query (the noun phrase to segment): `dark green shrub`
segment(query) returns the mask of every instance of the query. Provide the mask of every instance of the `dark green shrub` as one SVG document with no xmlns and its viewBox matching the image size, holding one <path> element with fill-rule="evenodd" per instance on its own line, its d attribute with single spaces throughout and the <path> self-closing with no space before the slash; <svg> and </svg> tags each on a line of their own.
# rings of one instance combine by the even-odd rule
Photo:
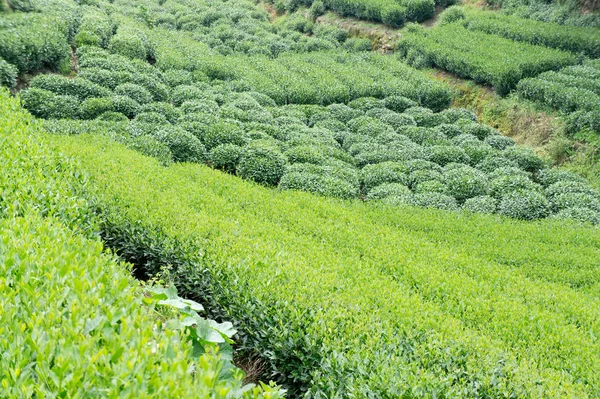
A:
<svg viewBox="0 0 600 399">
<path fill-rule="evenodd" d="M 238 175 L 245 179 L 251 180 L 260 184 L 273 186 L 278 184 L 285 171 L 286 159 L 284 155 L 274 146 L 271 143 L 258 140 L 250 143 L 245 147 L 238 166 Z"/>
<path fill-rule="evenodd" d="M 477 168 L 487 173 L 490 173 L 498 169 L 505 168 L 518 168 L 519 166 L 518 162 L 513 159 L 509 159 L 501 156 L 493 155 L 489 155 L 476 165 Z"/>
<path fill-rule="evenodd" d="M 507 166 L 497 168 L 492 171 L 487 173 L 488 179 L 493 180 L 502 176 L 521 176 L 528 179 L 531 177 L 531 174 L 519 168 L 515 165 L 516 166 L 511 166 L 505 167 Z"/>
<path fill-rule="evenodd" d="M 343 42 L 342 48 L 350 52 L 367 52 L 373 50 L 373 43 L 367 38 L 352 37 Z"/>
<path fill-rule="evenodd" d="M 349 107 L 360 111 L 365 112 L 374 108 L 380 108 L 384 107 L 383 101 L 379 99 L 371 97 L 362 97 L 351 101 L 348 104 Z"/>
<path fill-rule="evenodd" d="M 323 174 L 310 173 L 306 172 L 286 172 L 281 178 L 278 187 L 283 190 L 301 190 L 325 196 L 346 199 L 356 198 L 358 195 L 358 191 L 357 187 L 343 180 Z"/>
<path fill-rule="evenodd" d="M 332 117 L 338 120 L 343 123 L 347 123 L 351 120 L 357 118 L 363 114 L 363 112 L 352 108 L 344 104 L 330 104 L 327 108 L 330 113 L 331 113 Z"/>
<path fill-rule="evenodd" d="M 106 121 L 125 122 L 129 120 L 126 115 L 122 114 L 123 113 L 110 111 L 102 114 L 97 117 L 97 120 Z"/>
<path fill-rule="evenodd" d="M 313 1 L 309 9 L 309 14 L 312 20 L 316 20 L 316 18 L 324 14 L 326 10 L 326 8 L 325 3 L 321 0 L 317 0 Z"/>
<path fill-rule="evenodd" d="M 181 104 L 180 111 L 182 114 L 201 113 L 216 114 L 219 110 L 219 106 L 217 102 L 209 99 L 204 99 L 200 100 L 190 100 L 186 101 Z M 223 114 L 222 117 L 226 117 Z"/>
<path fill-rule="evenodd" d="M 13 65 L 0 58 L 0 86 L 6 86 L 4 87 L 12 88 L 16 86 L 18 73 L 18 69 Z"/>
<path fill-rule="evenodd" d="M 462 126 L 463 133 L 472 135 L 476 137 L 480 140 L 483 140 L 490 136 L 500 136 L 500 134 L 497 130 L 490 127 L 486 125 L 477 123 L 473 123 Z"/>
<path fill-rule="evenodd" d="M 141 112 L 136 115 L 135 120 L 139 122 L 148 123 L 159 125 L 164 125 L 169 124 L 169 123 L 165 116 L 156 112 Z"/>
<path fill-rule="evenodd" d="M 490 188 L 490 194 L 496 198 L 502 198 L 510 193 L 518 191 L 534 192 L 541 192 L 542 188 L 528 178 L 521 175 L 502 175 L 490 181 L 489 190 Z"/>
<path fill-rule="evenodd" d="M 401 183 L 395 183 L 384 183 L 377 186 L 371 189 L 366 196 L 366 200 L 377 200 L 386 198 L 391 197 L 397 197 L 410 196 L 411 192 L 409 188 L 405 185 Z"/>
<path fill-rule="evenodd" d="M 181 106 L 185 102 L 191 100 L 203 100 L 207 98 L 207 94 L 201 89 L 195 86 L 183 85 L 174 88 L 171 95 L 173 104 L 177 106 Z"/>
<path fill-rule="evenodd" d="M 112 112 L 114 109 L 114 105 L 112 99 L 109 97 L 102 98 L 89 98 L 82 102 L 79 108 L 79 117 L 83 119 L 95 119 L 102 114 L 108 112 Z"/>
<path fill-rule="evenodd" d="M 435 4 L 434 0 L 403 0 L 401 4 L 405 7 L 405 17 L 407 21 L 411 21 L 422 22 L 433 17 L 435 9 Z"/>
<path fill-rule="evenodd" d="M 168 103 L 164 102 L 153 102 L 151 103 L 145 104 L 140 108 L 140 112 L 154 112 L 162 115 L 171 123 L 176 123 L 180 116 L 180 111 L 172 105 Z"/>
<path fill-rule="evenodd" d="M 447 195 L 442 194 L 438 193 L 419 193 L 413 195 L 409 197 L 408 201 L 411 205 L 430 208 L 434 208 L 446 210 L 458 210 L 458 205 L 455 199 Z"/>
<path fill-rule="evenodd" d="M 39 75 L 32 79 L 30 83 L 30 88 L 37 88 L 47 90 L 59 95 L 65 95 L 74 96 L 83 101 L 88 98 L 97 97 L 107 97 L 111 95 L 111 91 L 97 84 L 82 78 L 70 78 L 59 75 L 49 74 L 51 75 Z"/>
<path fill-rule="evenodd" d="M 538 191 L 522 190 L 517 191 L 511 191 L 503 196 L 498 207 L 498 212 L 503 215 L 513 218 L 527 220 L 531 220 L 543 218 L 549 215 L 550 211 L 550 207 L 547 199 Z"/>
<path fill-rule="evenodd" d="M 560 181 L 572 181 L 581 183 L 585 184 L 586 180 L 582 177 L 572 172 L 555 168 L 548 168 L 540 171 L 535 175 L 536 181 L 545 187 L 549 186 Z"/>
<path fill-rule="evenodd" d="M 145 36 L 140 32 L 129 30 L 122 31 L 120 28 L 116 35 L 111 38 L 109 43 L 108 48 L 111 53 L 118 54 L 133 59 L 137 59 L 146 60 L 151 54 L 148 47 L 147 39 L 145 40 Z"/>
<path fill-rule="evenodd" d="M 564 209 L 573 208 L 586 208 L 591 209 L 597 212 L 600 212 L 600 195 L 582 192 L 570 192 L 572 193 L 567 193 L 555 195 L 551 198 L 550 202 L 553 212 L 557 212 Z"/>
<path fill-rule="evenodd" d="M 461 128 L 455 125 L 451 124 L 439 124 L 441 125 L 437 125 L 434 129 L 438 132 L 442 134 L 446 137 L 450 139 L 451 139 L 458 136 L 462 134 L 463 132 Z"/>
<path fill-rule="evenodd" d="M 319 165 L 324 163 L 326 161 L 326 157 L 322 148 L 322 147 L 310 145 L 301 145 L 292 148 L 286 151 L 285 154 L 287 158 L 290 163 L 307 163 Z"/>
<path fill-rule="evenodd" d="M 90 68 L 86 68 L 80 71 L 79 77 L 86 79 L 102 86 L 112 90 L 119 85 L 131 82 L 133 78 L 132 79 L 132 74 L 126 71 L 111 71 L 96 67 L 92 67 Z"/>
<path fill-rule="evenodd" d="M 31 0 L 6 0 L 6 2 L 9 8 L 16 11 L 26 12 L 30 12 L 35 10 L 35 6 L 33 1 Z"/>
<path fill-rule="evenodd" d="M 143 136 L 129 137 L 123 140 L 124 144 L 128 147 L 137 151 L 145 155 L 153 157 L 159 160 L 162 165 L 167 166 L 173 163 L 173 155 L 169 147 L 165 142 L 161 141 L 150 135 L 141 135 Z"/>
<path fill-rule="evenodd" d="M 442 182 L 438 180 L 429 180 L 418 183 L 414 188 L 414 193 L 439 193 L 448 195 L 448 187 Z"/>
<path fill-rule="evenodd" d="M 497 200 L 490 196 L 484 195 L 482 196 L 478 196 L 467 199 L 464 203 L 462 209 L 466 211 L 474 213 L 478 213 L 491 214 L 496 213 L 497 207 Z"/>
<path fill-rule="evenodd" d="M 436 180 L 442 182 L 443 182 L 443 175 L 439 171 L 432 169 L 419 169 L 413 171 L 409 173 L 408 177 L 408 181 L 410 188 L 414 189 L 420 184 L 424 182 L 432 181 Z"/>
<path fill-rule="evenodd" d="M 571 114 L 566 118 L 566 132 L 571 136 L 578 132 L 583 131 L 588 131 L 600 133 L 600 111 L 596 110 L 590 111 L 578 111 Z"/>
<path fill-rule="evenodd" d="M 472 111 L 462 108 L 450 108 L 441 112 L 441 113 L 446 121 L 446 123 L 454 124 L 461 120 L 475 122 L 477 122 L 477 118 L 476 114 Z"/>
<path fill-rule="evenodd" d="M 545 190 L 545 194 L 550 201 L 553 201 L 555 197 L 566 194 L 581 193 L 596 197 L 598 196 L 598 192 L 589 186 L 586 182 L 582 182 L 571 180 L 562 180 L 564 181 L 559 181 L 548 186 Z"/>
<path fill-rule="evenodd" d="M 500 135 L 491 135 L 487 137 L 486 137 L 484 141 L 484 143 L 485 143 L 498 150 L 503 150 L 511 146 L 514 146 L 515 144 L 514 140 L 508 137 L 507 137 Z"/>
<path fill-rule="evenodd" d="M 161 77 L 144 74 L 133 74 L 132 82 L 146 89 L 151 94 L 154 101 L 164 102 L 170 100 L 170 88 L 161 81 Z"/>
<path fill-rule="evenodd" d="M 208 159 L 209 164 L 214 168 L 230 173 L 234 174 L 238 163 L 243 153 L 243 148 L 234 144 L 221 144 L 212 149 L 209 154 Z"/>
<path fill-rule="evenodd" d="M 590 209 L 584 206 L 585 207 L 578 207 L 566 208 L 551 216 L 551 218 L 560 219 L 570 219 L 575 220 L 582 223 L 589 223 L 593 225 L 600 225 L 600 212 Z"/>
<path fill-rule="evenodd" d="M 386 7 L 381 10 L 381 22 L 387 25 L 397 28 L 401 27 L 408 18 L 406 7 L 393 4 Z"/>
<path fill-rule="evenodd" d="M 152 101 L 152 96 L 150 92 L 143 87 L 133 83 L 126 83 L 119 85 L 114 89 L 114 94 L 122 96 L 127 97 L 132 99 L 141 105 L 146 104 Z"/>
<path fill-rule="evenodd" d="M 443 114 L 438 113 L 434 113 L 431 109 L 417 106 L 418 107 L 412 107 L 404 111 L 404 113 L 411 116 L 417 122 L 417 126 L 426 127 L 433 127 L 445 123 L 445 119 Z"/>
<path fill-rule="evenodd" d="M 192 162 L 201 163 L 205 161 L 207 156 L 206 149 L 199 139 L 190 133 L 176 127 L 163 128 L 152 134 L 157 140 L 167 145 L 173 155 L 173 160 L 176 162 Z"/>
<path fill-rule="evenodd" d="M 225 121 L 221 121 L 216 123 L 209 125 L 199 137 L 198 137 L 206 147 L 206 148 L 210 150 L 215 147 L 222 144 L 234 144 L 239 146 L 243 146 L 247 143 L 248 139 L 244 131 L 237 124 Z"/>
<path fill-rule="evenodd" d="M 455 22 L 466 18 L 466 14 L 464 9 L 458 5 L 453 5 L 442 12 L 439 17 L 439 25 L 443 25 Z"/>
<path fill-rule="evenodd" d="M 360 172 L 362 188 L 364 193 L 369 193 L 370 190 L 375 187 L 385 183 L 401 183 L 406 186 L 409 183 L 407 174 L 408 170 L 403 163 L 395 162 L 382 162 L 382 163 L 366 165 Z"/>
<path fill-rule="evenodd" d="M 448 188 L 448 194 L 454 197 L 457 201 L 462 202 L 469 198 L 486 195 L 488 191 L 488 185 L 486 175 L 478 170 L 470 167 L 466 167 L 452 169 L 445 172 L 444 177 L 444 182 Z"/>
<path fill-rule="evenodd" d="M 37 88 L 31 88 L 21 92 L 20 94 L 23 105 L 31 114 L 40 118 L 51 119 L 76 118 L 79 101 L 76 97 L 64 95 L 58 95 L 49 91 Z"/>
<path fill-rule="evenodd" d="M 192 85 L 194 79 L 192 73 L 188 71 L 181 69 L 169 69 L 171 70 L 164 71 L 163 74 L 165 82 L 171 87 L 175 87 L 183 85 Z"/>
<path fill-rule="evenodd" d="M 400 131 L 403 127 L 408 126 L 416 126 L 416 122 L 413 117 L 409 116 L 410 115 L 400 114 L 391 112 L 381 115 L 379 119 L 384 123 L 394 128 L 395 130 Z"/>
<path fill-rule="evenodd" d="M 470 164 L 473 166 L 477 165 L 485 159 L 491 156 L 497 156 L 497 151 L 489 145 L 484 143 L 467 143 L 460 146 L 465 152 L 470 159 Z"/>
<path fill-rule="evenodd" d="M 470 158 L 465 151 L 461 148 L 456 146 L 444 145 L 437 145 L 429 148 L 431 156 L 430 155 L 430 160 L 442 166 L 451 163 L 460 163 L 467 164 L 470 162 Z"/>
<path fill-rule="evenodd" d="M 113 111 L 121 113 L 125 115 L 129 118 L 134 118 L 136 114 L 140 112 L 140 104 L 132 98 L 125 96 L 113 96 L 111 97 L 113 104 Z"/>
<path fill-rule="evenodd" d="M 544 161 L 535 154 L 531 149 L 523 147 L 517 146 L 512 146 L 505 149 L 501 154 L 503 157 L 514 160 L 518 163 L 519 167 L 529 172 L 533 173 L 537 172 L 545 167 Z"/>
</svg>

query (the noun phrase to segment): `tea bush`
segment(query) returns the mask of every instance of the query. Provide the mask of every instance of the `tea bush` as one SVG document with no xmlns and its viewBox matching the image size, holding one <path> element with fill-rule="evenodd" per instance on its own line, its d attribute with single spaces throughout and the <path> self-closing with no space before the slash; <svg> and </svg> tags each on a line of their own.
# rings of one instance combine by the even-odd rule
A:
<svg viewBox="0 0 600 399">
<path fill-rule="evenodd" d="M 498 206 L 499 213 L 503 215 L 518 219 L 530 220 L 543 218 L 549 215 L 550 211 L 550 205 L 547 199 L 542 194 L 537 191 L 512 191 L 503 196 Z"/>
<path fill-rule="evenodd" d="M 17 82 L 18 71 L 16 67 L 12 65 L 0 58 L 0 86 L 4 86 L 10 88 L 15 87 Z"/>
<path fill-rule="evenodd" d="M 277 185 L 285 171 L 286 158 L 279 150 L 267 142 L 261 141 L 255 141 L 246 146 L 238 164 L 238 174 L 243 178 L 251 180 L 263 185 Z"/>
</svg>

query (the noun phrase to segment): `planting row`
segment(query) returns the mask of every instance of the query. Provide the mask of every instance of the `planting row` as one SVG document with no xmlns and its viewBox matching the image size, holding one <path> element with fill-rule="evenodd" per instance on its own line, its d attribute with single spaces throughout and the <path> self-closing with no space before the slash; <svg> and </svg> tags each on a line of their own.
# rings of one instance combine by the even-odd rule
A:
<svg viewBox="0 0 600 399">
<path fill-rule="evenodd" d="M 477 82 L 492 85 L 500 95 L 504 95 L 513 90 L 521 79 L 534 76 L 542 72 L 577 63 L 577 57 L 571 53 L 560 50 L 519 42 L 482 32 L 467 29 L 459 22 L 445 24 L 428 30 L 415 26 L 406 29 L 398 49 L 399 56 L 413 66 L 422 67 L 436 66 L 465 78 L 471 78 Z"/>
<path fill-rule="evenodd" d="M 205 328 L 193 342 L 198 352 L 193 352 L 187 335 L 162 323 L 176 324 L 182 315 L 165 310 L 158 313 L 163 297 L 155 294 L 156 303 L 149 308 L 152 297 L 142 301 L 143 293 L 128 274 L 128 266 L 105 253 L 97 237 L 97 220 L 84 196 L 89 183 L 73 165 L 42 141 L 40 126 L 2 89 L 0 95 L 0 164 L 3 172 L 0 178 L 0 289 L 3 300 L 0 304 L 0 322 L 2 326 L 0 369 L 0 390 L 5 397 L 91 396 L 136 398 L 157 396 L 171 398 L 186 396 L 219 397 L 262 397 L 262 389 L 250 386 L 242 387 L 242 373 L 232 368 L 226 352 L 216 352 L 217 348 L 227 349 L 226 342 L 233 331 L 198 316 L 189 306 L 201 310 L 193 303 L 184 301 L 168 290 L 169 298 Z M 265 393 L 279 397 L 279 391 L 265 386 Z"/>
<path fill-rule="evenodd" d="M 599 243 L 596 229 L 577 228 L 563 222 L 522 223 L 489 216 L 473 216 L 413 208 L 408 209 L 321 198 L 298 192 L 275 192 L 199 165 L 181 164 L 166 167 L 99 136 L 57 136 L 52 140 L 66 153 L 75 156 L 92 178 L 91 194 L 103 216 L 103 239 L 150 276 L 169 263 L 181 291 L 187 296 L 204 300 L 217 316 L 232 320 L 243 335 L 241 351 L 261 358 L 268 372 L 289 388 L 291 396 L 315 397 L 466 397 L 487 396 L 598 397 L 600 353 L 598 345 L 597 294 Z"/>
<path fill-rule="evenodd" d="M 260 183 L 288 190 L 303 190 L 323 195 L 349 199 L 356 198 L 455 210 L 461 208 L 472 212 L 495 213 L 522 219 L 537 219 L 549 216 L 576 219 L 593 223 L 600 222 L 600 196 L 578 176 L 550 169 L 532 152 L 520 147 L 494 129 L 478 123 L 474 114 L 465 110 L 451 109 L 436 113 L 407 97 L 389 96 L 383 99 L 361 97 L 346 104 L 277 106 L 272 98 L 257 92 L 236 92 L 226 85 L 215 82 L 193 82 L 194 74 L 181 71 L 163 74 L 146 64 L 148 75 L 107 71 L 100 66 L 111 57 L 98 58 L 100 67 L 87 68 L 90 58 L 81 56 L 82 74 L 90 79 L 45 75 L 32 79 L 30 88 L 21 94 L 25 106 L 37 117 L 59 120 L 46 123 L 46 128 L 54 132 L 72 134 L 101 131 L 168 164 L 173 161 L 208 163 L 214 167 Z M 173 78 L 175 87 L 159 84 L 152 86 L 146 83 L 160 81 L 161 76 L 166 82 Z M 182 78 L 193 84 L 180 85 Z M 154 73 L 154 81 L 147 77 Z"/>
</svg>

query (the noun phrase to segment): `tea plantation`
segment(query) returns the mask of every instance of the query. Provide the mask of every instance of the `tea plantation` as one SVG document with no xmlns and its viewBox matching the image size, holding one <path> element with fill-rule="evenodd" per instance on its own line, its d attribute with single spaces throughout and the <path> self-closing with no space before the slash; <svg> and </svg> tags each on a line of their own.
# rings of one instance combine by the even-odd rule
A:
<svg viewBox="0 0 600 399">
<path fill-rule="evenodd" d="M 246 0 L 0 0 L 0 191 L 0 397 L 195 398 L 591 398 L 600 397 L 600 233 L 600 179 L 554 166 L 551 159 L 482 122 L 474 110 L 457 107 L 458 89 L 424 69 L 437 68 L 486 85 L 518 106 L 538 107 L 564 125 L 564 135 L 590 153 L 595 135 L 600 134 L 600 44 L 594 9 L 586 3 L 553 5 L 489 1 L 498 11 L 434 0 L 334 0 L 257 2 Z M 378 53 L 370 39 L 316 19 L 327 10 L 343 22 L 349 16 L 402 29 L 393 54 Z M 564 13 L 562 19 L 540 17 L 541 9 Z"/>
</svg>

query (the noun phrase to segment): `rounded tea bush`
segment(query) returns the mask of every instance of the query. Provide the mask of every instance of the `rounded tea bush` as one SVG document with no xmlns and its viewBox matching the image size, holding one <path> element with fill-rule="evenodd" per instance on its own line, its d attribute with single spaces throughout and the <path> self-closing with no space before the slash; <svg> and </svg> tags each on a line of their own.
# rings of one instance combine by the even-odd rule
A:
<svg viewBox="0 0 600 399">
<path fill-rule="evenodd" d="M 434 208 L 446 210 L 458 210 L 458 204 L 454 198 L 444 194 L 436 193 L 417 193 L 419 194 L 414 194 L 409 198 L 409 202 L 411 205 L 423 207 Z"/>
<path fill-rule="evenodd" d="M 131 33 L 133 32 L 125 32 L 123 33 L 118 33 L 111 38 L 108 48 L 111 53 L 118 54 L 129 58 L 146 59 L 148 55 L 148 49 L 141 36 Z"/>
<path fill-rule="evenodd" d="M 370 190 L 366 196 L 366 200 L 377 200 L 386 198 L 391 197 L 396 197 L 409 196 L 411 193 L 410 189 L 402 183 L 385 183 L 377 186 Z"/>
<path fill-rule="evenodd" d="M 363 112 L 352 108 L 344 104 L 330 104 L 327 108 L 333 118 L 336 119 L 345 124 L 351 120 L 361 116 Z"/>
<path fill-rule="evenodd" d="M 219 122 L 209 125 L 201 136 L 199 137 L 203 144 L 210 150 L 215 147 L 222 144 L 234 144 L 240 146 L 244 146 L 248 140 L 246 135 L 242 128 L 235 123 L 224 121 L 219 121 Z"/>
<path fill-rule="evenodd" d="M 502 153 L 502 157 L 516 161 L 519 167 L 529 172 L 533 173 L 537 172 L 545 167 L 544 161 L 535 154 L 532 150 L 528 148 L 515 146 L 512 146 L 505 149 Z"/>
<path fill-rule="evenodd" d="M 179 110 L 172 105 L 168 103 L 164 102 L 153 102 L 151 103 L 145 104 L 140 108 L 140 112 L 152 112 L 157 113 L 165 117 L 168 122 L 172 123 L 176 123 L 180 116 Z"/>
<path fill-rule="evenodd" d="M 18 73 L 18 69 L 13 65 L 0 58 L 0 86 L 6 86 L 4 87 L 12 88 L 16 86 Z"/>
<path fill-rule="evenodd" d="M 238 175 L 246 179 L 254 181 L 260 184 L 273 186 L 278 184 L 285 171 L 285 167 L 287 161 L 285 157 L 272 143 L 261 140 L 257 140 L 250 143 L 245 147 L 238 166 Z"/>
<path fill-rule="evenodd" d="M 348 104 L 348 106 L 354 109 L 359 110 L 365 112 L 372 109 L 377 108 L 384 108 L 384 102 L 379 99 L 371 97 L 362 97 L 351 101 Z"/>
<path fill-rule="evenodd" d="M 489 190 L 491 195 L 496 198 L 501 198 L 515 191 L 536 192 L 541 192 L 542 187 L 535 183 L 528 178 L 521 175 L 502 175 L 490 181 Z"/>
<path fill-rule="evenodd" d="M 131 119 L 135 117 L 140 111 L 140 104 L 135 100 L 125 96 L 112 96 L 111 99 L 113 103 L 113 111 L 121 113 Z"/>
<path fill-rule="evenodd" d="M 419 169 L 409 173 L 408 180 L 409 186 L 414 189 L 420 184 L 424 182 L 435 180 L 442 182 L 443 181 L 443 177 L 442 173 L 438 172 L 437 170 L 431 169 Z"/>
<path fill-rule="evenodd" d="M 476 213 L 492 214 L 496 212 L 497 208 L 497 200 L 490 196 L 485 195 L 481 196 L 478 196 L 467 199 L 464 203 L 462 209 L 469 212 Z"/>
<path fill-rule="evenodd" d="M 291 172 L 286 173 L 282 176 L 278 186 L 282 190 L 301 190 L 329 197 L 348 199 L 355 198 L 359 195 L 356 187 L 346 181 L 324 174 L 320 174 L 304 172 Z"/>
<path fill-rule="evenodd" d="M 462 127 L 463 133 L 472 135 L 476 137 L 480 140 L 484 140 L 491 136 L 500 136 L 500 133 L 495 129 L 489 126 L 483 124 L 475 123 L 471 123 L 473 124 L 468 124 Z"/>
<path fill-rule="evenodd" d="M 499 150 L 503 150 L 507 148 L 515 145 L 514 139 L 500 135 L 491 135 L 485 138 L 484 143 L 488 144 L 493 148 Z"/>
<path fill-rule="evenodd" d="M 469 163 L 474 166 L 477 165 L 485 159 L 491 156 L 496 156 L 497 151 L 487 144 L 483 143 L 467 143 L 459 147 L 464 150 L 468 157 L 470 161 Z"/>
<path fill-rule="evenodd" d="M 550 201 L 552 210 L 555 212 L 565 209 L 572 208 L 587 208 L 595 211 L 600 212 L 600 196 L 589 194 L 591 193 L 572 192 L 574 193 L 566 193 L 553 196 Z"/>
<path fill-rule="evenodd" d="M 439 133 L 443 134 L 447 138 L 451 139 L 458 136 L 462 134 L 462 130 L 457 126 L 452 124 L 448 124 L 444 123 L 446 124 L 441 124 L 435 127 L 434 130 Z"/>
<path fill-rule="evenodd" d="M 243 152 L 243 148 L 234 144 L 221 144 L 212 149 L 209 154 L 208 159 L 209 162 L 212 167 L 229 173 L 235 173 L 237 165 Z"/>
<path fill-rule="evenodd" d="M 157 140 L 167 145 L 173 156 L 173 160 L 177 162 L 192 162 L 201 163 L 206 160 L 206 149 L 202 143 L 193 135 L 185 130 L 174 127 L 163 128 L 154 133 L 153 135 Z"/>
<path fill-rule="evenodd" d="M 361 182 L 364 192 L 367 193 L 375 187 L 385 183 L 401 183 L 405 185 L 408 183 L 407 167 L 403 163 L 395 162 L 385 162 L 381 163 L 368 165 L 363 168 L 360 173 Z"/>
<path fill-rule="evenodd" d="M 441 112 L 441 113 L 446 121 L 446 123 L 453 124 L 461 120 L 468 122 L 477 122 L 477 117 L 475 113 L 469 110 L 462 108 L 450 108 Z"/>
<path fill-rule="evenodd" d="M 109 111 L 100 115 L 95 119 L 103 121 L 121 122 L 125 122 L 129 120 L 126 115 L 123 114 L 119 112 Z"/>
<path fill-rule="evenodd" d="M 37 88 L 31 88 L 21 92 L 20 95 L 23 105 L 32 115 L 45 119 L 75 119 L 78 115 L 79 100 L 75 96 L 59 95 L 49 91 Z"/>
<path fill-rule="evenodd" d="M 467 164 L 470 162 L 470 158 L 465 151 L 465 150 L 457 146 L 445 145 L 436 145 L 429 148 L 431 154 L 430 159 L 431 161 L 443 166 L 450 163 L 460 163 Z"/>
<path fill-rule="evenodd" d="M 284 153 L 290 163 L 307 163 L 319 165 L 324 163 L 326 159 L 322 148 L 318 146 L 308 145 L 302 145 L 291 148 Z"/>
<path fill-rule="evenodd" d="M 586 183 L 577 181 L 559 181 L 553 184 L 552 184 L 545 189 L 545 193 L 549 200 L 553 200 L 554 197 L 565 194 L 579 193 L 583 193 L 588 194 L 592 196 L 598 196 L 598 192 L 597 192 Z"/>
<path fill-rule="evenodd" d="M 429 180 L 422 182 L 418 183 L 414 189 L 414 193 L 435 193 L 448 194 L 448 187 L 442 182 L 438 180 Z"/>
<path fill-rule="evenodd" d="M 482 171 L 487 173 L 491 173 L 499 169 L 508 168 L 512 168 L 519 169 L 519 164 L 513 159 L 509 159 L 504 157 L 491 154 L 479 162 L 476 166 L 476 168 Z"/>
<path fill-rule="evenodd" d="M 58 95 L 65 95 L 74 96 L 83 101 L 88 98 L 97 97 L 97 98 L 110 96 L 113 93 L 108 89 L 88 80 L 81 78 L 69 78 L 61 75 L 49 74 L 44 74 L 37 76 L 31 80 L 30 85 L 31 88 L 38 88 L 50 91 Z"/>
<path fill-rule="evenodd" d="M 165 116 L 156 112 L 141 112 L 136 116 L 135 120 L 141 122 L 150 123 L 160 125 L 164 125 L 169 124 Z"/>
<path fill-rule="evenodd" d="M 542 186 L 547 187 L 551 185 L 560 181 L 571 181 L 578 182 L 584 184 L 587 182 L 583 177 L 576 174 L 572 172 L 555 168 L 548 168 L 542 170 L 537 173 L 535 177 L 537 182 L 541 184 Z"/>
<path fill-rule="evenodd" d="M 114 89 L 114 93 L 117 95 L 128 97 L 140 104 L 146 104 L 152 102 L 152 94 L 142 86 L 132 83 L 126 83 L 119 85 Z"/>
<path fill-rule="evenodd" d="M 398 113 L 402 113 L 406 110 L 410 108 L 418 106 L 418 103 L 412 100 L 402 96 L 389 96 L 383 99 L 383 105 L 388 109 Z"/>
<path fill-rule="evenodd" d="M 544 218 L 548 216 L 550 212 L 550 205 L 547 199 L 539 191 L 522 190 L 509 192 L 503 196 L 498 207 L 498 213 L 513 218 L 525 220 L 532 220 Z"/>
<path fill-rule="evenodd" d="M 87 99 L 80 104 L 79 109 L 79 116 L 83 119 L 95 119 L 102 114 L 108 112 L 112 112 L 114 109 L 114 105 L 112 99 L 107 97 L 108 98 L 91 98 Z"/>
<path fill-rule="evenodd" d="M 141 135 L 143 136 L 129 137 L 124 143 L 130 148 L 140 152 L 145 155 L 153 157 L 159 160 L 162 165 L 167 166 L 173 162 L 173 155 L 167 144 L 158 140 L 154 137 L 149 135 Z"/>
<path fill-rule="evenodd" d="M 581 223 L 588 223 L 594 225 L 600 225 L 600 212 L 590 209 L 586 207 L 573 207 L 569 208 L 566 208 L 551 216 L 551 218 L 558 219 L 569 219 L 577 221 Z"/>
<path fill-rule="evenodd" d="M 463 167 L 446 171 L 444 175 L 444 182 L 448 188 L 448 194 L 454 197 L 457 201 L 462 202 L 469 198 L 486 195 L 488 190 L 487 178 L 485 174 L 471 167 Z"/>
</svg>

